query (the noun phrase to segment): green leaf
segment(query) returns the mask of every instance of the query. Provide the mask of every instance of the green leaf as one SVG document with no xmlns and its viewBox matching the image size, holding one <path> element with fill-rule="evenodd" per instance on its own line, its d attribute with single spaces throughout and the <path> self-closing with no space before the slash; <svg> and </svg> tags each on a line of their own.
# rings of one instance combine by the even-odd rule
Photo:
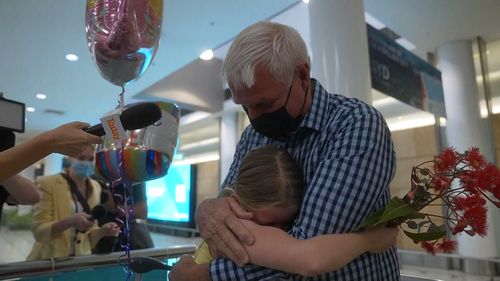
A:
<svg viewBox="0 0 500 281">
<path fill-rule="evenodd" d="M 439 225 L 439 226 L 433 223 L 429 226 L 427 233 L 428 231 L 428 233 L 433 232 L 446 231 L 446 228 L 444 224 L 443 225 Z"/>
<path fill-rule="evenodd" d="M 397 197 L 394 197 L 385 208 L 383 213 L 380 218 L 377 222 L 377 224 L 380 224 L 392 221 L 393 220 L 407 217 L 407 216 L 415 214 L 417 211 L 404 202 L 403 200 Z"/>
<path fill-rule="evenodd" d="M 415 242 L 413 243 L 418 243 L 422 241 L 432 241 L 443 237 L 446 235 L 446 231 L 442 230 L 440 230 L 435 232 L 417 233 L 413 233 L 406 231 L 404 231 L 405 234 Z"/>
<path fill-rule="evenodd" d="M 390 201 L 388 205 L 383 209 L 376 212 L 369 216 L 364 220 L 358 228 L 358 230 L 371 226 L 379 225 L 389 223 L 393 223 L 398 224 L 403 222 L 409 219 L 420 219 L 425 218 L 425 215 L 417 212 L 416 210 L 411 207 L 401 199 L 397 197 L 393 197 Z"/>
<path fill-rule="evenodd" d="M 407 219 L 422 219 L 426 217 L 425 214 L 420 213 L 416 211 L 413 213 L 409 214 L 409 215 L 404 217 L 405 221 Z"/>
<path fill-rule="evenodd" d="M 413 221 L 410 221 L 406 222 L 407 226 L 412 229 L 417 229 L 418 227 L 417 223 Z"/>
<path fill-rule="evenodd" d="M 385 209 L 382 209 L 378 211 L 365 218 L 361 224 L 358 228 L 358 230 L 365 228 L 369 226 L 375 225 L 378 221 L 381 215 L 383 214 L 384 210 Z"/>
</svg>

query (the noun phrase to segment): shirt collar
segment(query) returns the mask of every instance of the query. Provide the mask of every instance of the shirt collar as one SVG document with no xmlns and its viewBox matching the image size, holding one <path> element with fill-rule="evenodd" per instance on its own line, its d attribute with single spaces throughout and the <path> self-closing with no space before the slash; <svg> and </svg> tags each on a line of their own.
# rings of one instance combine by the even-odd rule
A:
<svg viewBox="0 0 500 281">
<path fill-rule="evenodd" d="M 311 78 L 311 84 L 314 84 L 313 98 L 310 110 L 308 112 L 301 123 L 300 127 L 310 128 L 314 130 L 321 131 L 327 121 L 327 114 L 329 106 L 329 101 L 328 96 L 329 94 L 315 78 Z"/>
</svg>

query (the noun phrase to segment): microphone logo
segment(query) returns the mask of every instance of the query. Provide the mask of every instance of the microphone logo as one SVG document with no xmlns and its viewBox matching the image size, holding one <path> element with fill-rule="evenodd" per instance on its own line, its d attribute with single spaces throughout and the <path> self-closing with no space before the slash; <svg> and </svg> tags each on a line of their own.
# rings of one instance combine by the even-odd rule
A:
<svg viewBox="0 0 500 281">
<path fill-rule="evenodd" d="M 120 138 L 119 130 L 116 126 L 115 124 L 115 120 L 113 118 L 106 120 L 106 122 L 110 129 L 112 134 L 112 138 L 115 140 L 119 140 Z"/>
<path fill-rule="evenodd" d="M 107 136 L 109 137 L 111 142 L 116 144 L 118 148 L 121 147 L 121 142 L 127 139 L 126 132 L 120 119 L 120 112 L 116 111 L 101 118 L 101 123 Z"/>
</svg>

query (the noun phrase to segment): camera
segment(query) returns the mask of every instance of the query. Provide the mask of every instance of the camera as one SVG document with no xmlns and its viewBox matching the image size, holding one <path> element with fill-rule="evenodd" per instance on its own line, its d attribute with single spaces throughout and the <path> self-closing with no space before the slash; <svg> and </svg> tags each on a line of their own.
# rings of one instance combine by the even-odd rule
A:
<svg viewBox="0 0 500 281">
<path fill-rule="evenodd" d="M 9 130 L 22 133 L 25 129 L 25 104 L 20 102 L 15 101 L 4 98 L 2 92 L 0 92 L 0 130 Z"/>
</svg>

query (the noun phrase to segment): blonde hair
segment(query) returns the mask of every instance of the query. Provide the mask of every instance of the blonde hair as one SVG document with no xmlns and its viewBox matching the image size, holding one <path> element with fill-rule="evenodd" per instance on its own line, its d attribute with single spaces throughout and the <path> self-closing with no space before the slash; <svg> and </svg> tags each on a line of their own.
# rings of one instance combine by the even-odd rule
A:
<svg viewBox="0 0 500 281">
<path fill-rule="evenodd" d="M 264 64 L 272 75 L 278 80 L 288 84 L 292 80 L 296 65 L 309 61 L 306 44 L 299 34 L 294 28 L 285 25 L 264 21 L 260 21 L 246 28 L 240 32 L 231 45 L 225 58 L 223 66 L 223 75 L 227 82 L 238 88 L 242 86 L 249 88 L 254 85 L 255 81 L 254 74 L 255 66 L 260 63 Z"/>
<path fill-rule="evenodd" d="M 265 146 L 250 151 L 245 156 L 240 166 L 236 180 L 229 188 L 233 190 L 237 197 L 241 206 L 248 211 L 253 211 L 265 207 L 281 204 L 294 207 L 298 210 L 301 204 L 304 190 L 301 171 L 294 159 L 286 150 L 271 146 Z"/>
</svg>

